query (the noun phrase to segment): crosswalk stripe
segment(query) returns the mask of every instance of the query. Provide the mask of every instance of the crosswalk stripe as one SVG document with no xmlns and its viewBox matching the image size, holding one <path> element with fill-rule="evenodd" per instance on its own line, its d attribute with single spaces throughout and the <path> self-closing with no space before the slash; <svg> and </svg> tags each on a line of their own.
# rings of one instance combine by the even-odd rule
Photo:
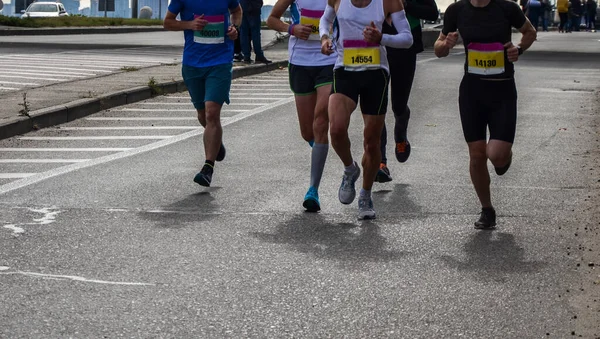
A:
<svg viewBox="0 0 600 339">
<path fill-rule="evenodd" d="M 28 64 L 27 67 L 29 69 L 45 69 L 62 70 L 83 71 L 90 71 L 90 69 L 88 68 L 84 68 L 62 67 L 53 67 L 55 66 L 50 67 L 46 65 L 44 66 L 40 66 Z M 96 69 L 95 68 L 94 73 L 110 73 L 114 71 L 108 70 L 102 70 Z M 12 67 L 14 63 L 12 61 L 11 63 L 7 63 L 6 66 Z M 0 66 L 2 66 L 2 62 L 0 62 Z M 111 69 L 115 69 L 113 68 L 111 67 Z"/>
<path fill-rule="evenodd" d="M 63 127 L 59 130 L 72 131 L 85 131 L 116 130 L 175 130 L 179 129 L 180 130 L 192 130 L 198 128 L 198 126 L 118 126 L 114 127 Z M 192 120 L 198 120 L 196 118 Z"/>
<path fill-rule="evenodd" d="M 41 141 L 64 141 L 87 140 L 158 140 L 167 139 L 173 137 L 173 135 L 157 136 L 159 135 L 153 135 L 149 136 L 79 136 L 57 137 L 19 137 L 18 140 Z"/>
<path fill-rule="evenodd" d="M 61 81 L 65 79 L 62 79 L 49 78 L 31 77 L 24 76 L 8 75 L 2 75 L 2 77 L 7 78 L 16 78 L 27 79 L 40 80 L 57 81 Z"/>
</svg>

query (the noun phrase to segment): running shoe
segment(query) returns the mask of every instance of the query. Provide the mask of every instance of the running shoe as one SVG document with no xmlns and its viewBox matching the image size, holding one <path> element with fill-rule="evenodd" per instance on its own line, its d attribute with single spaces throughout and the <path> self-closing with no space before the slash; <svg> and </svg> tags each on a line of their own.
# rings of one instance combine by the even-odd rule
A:
<svg viewBox="0 0 600 339">
<path fill-rule="evenodd" d="M 387 182 L 392 181 L 392 178 L 389 170 L 386 164 L 385 163 L 381 163 L 375 179 L 376 182 L 383 183 Z"/>
<path fill-rule="evenodd" d="M 224 159 L 226 155 L 226 151 L 225 147 L 222 142 L 218 153 L 216 159 L 216 161 L 220 161 L 224 160 Z"/>
<path fill-rule="evenodd" d="M 358 220 L 366 220 L 375 219 L 376 217 L 375 211 L 373 207 L 372 197 L 364 197 L 360 196 L 358 200 Z"/>
<path fill-rule="evenodd" d="M 409 141 L 406 139 L 399 142 L 397 142 L 396 145 L 395 154 L 398 161 L 402 163 L 406 162 L 410 156 L 411 148 Z"/>
<path fill-rule="evenodd" d="M 317 212 L 320 210 L 320 206 L 318 194 L 318 190 L 315 187 L 311 186 L 308 190 L 306 194 L 304 199 L 303 206 L 306 210 L 308 212 Z"/>
<path fill-rule="evenodd" d="M 512 162 L 512 150 L 510 156 L 508 163 L 505 166 L 501 167 L 494 167 L 496 174 L 500 176 L 506 173 L 510 167 Z"/>
<path fill-rule="evenodd" d="M 495 211 L 493 207 L 488 207 L 490 208 L 482 208 L 479 219 L 475 222 L 475 229 L 490 229 L 495 228 L 496 224 L 496 215 Z"/>
<path fill-rule="evenodd" d="M 233 59 L 234 62 L 241 62 L 243 60 L 243 56 L 239 53 L 235 53 Z"/>
<path fill-rule="evenodd" d="M 202 186 L 209 187 L 210 187 L 211 182 L 212 178 L 213 170 L 210 166 L 206 165 L 202 168 L 202 169 L 194 178 L 194 182 Z"/>
<path fill-rule="evenodd" d="M 360 169 L 357 163 L 354 162 L 355 171 L 349 174 L 344 172 L 341 185 L 339 189 L 338 194 L 339 199 L 342 204 L 350 204 L 354 201 L 356 194 L 355 183 L 360 175 Z"/>
</svg>

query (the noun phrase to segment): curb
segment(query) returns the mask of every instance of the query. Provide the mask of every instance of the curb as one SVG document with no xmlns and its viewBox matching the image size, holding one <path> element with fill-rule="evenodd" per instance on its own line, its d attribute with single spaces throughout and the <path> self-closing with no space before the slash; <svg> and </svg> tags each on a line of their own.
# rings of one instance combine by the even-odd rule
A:
<svg viewBox="0 0 600 339">
<path fill-rule="evenodd" d="M 182 79 L 178 81 L 159 83 L 152 87 L 148 86 L 141 86 L 105 94 L 93 99 L 80 99 L 63 104 L 49 107 L 33 111 L 29 113 L 29 117 L 20 117 L 13 121 L 5 123 L 0 123 L 0 140 L 27 133 L 32 131 L 41 129 L 76 120 L 83 117 L 93 114 L 106 109 L 133 103 L 152 98 L 162 94 L 175 93 L 185 91 L 186 87 Z M 253 65 L 240 68 L 233 70 L 232 79 L 268 72 L 283 67 L 287 67 L 288 61 L 284 60 L 267 65 Z"/>
</svg>

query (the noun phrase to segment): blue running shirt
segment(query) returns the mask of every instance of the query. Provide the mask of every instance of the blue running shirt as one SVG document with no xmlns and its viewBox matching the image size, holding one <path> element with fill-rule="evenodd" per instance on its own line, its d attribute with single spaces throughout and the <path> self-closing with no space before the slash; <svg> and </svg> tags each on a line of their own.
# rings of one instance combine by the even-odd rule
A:
<svg viewBox="0 0 600 339">
<path fill-rule="evenodd" d="M 195 67 L 207 67 L 224 64 L 232 62 L 233 52 L 233 40 L 229 39 L 226 34 L 229 25 L 229 10 L 237 8 L 239 4 L 239 0 L 172 0 L 169 5 L 168 10 L 175 15 L 179 14 L 182 21 L 191 21 L 197 16 L 204 14 L 204 19 L 209 22 L 204 30 L 195 32 L 190 30 L 184 30 L 184 36 L 185 40 L 182 64 Z"/>
</svg>

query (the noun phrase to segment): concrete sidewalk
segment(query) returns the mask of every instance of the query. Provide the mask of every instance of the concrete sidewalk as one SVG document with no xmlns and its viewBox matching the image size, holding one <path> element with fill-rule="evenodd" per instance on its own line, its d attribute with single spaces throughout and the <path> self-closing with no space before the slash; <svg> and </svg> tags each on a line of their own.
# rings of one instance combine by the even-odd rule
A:
<svg viewBox="0 0 600 339">
<path fill-rule="evenodd" d="M 0 140 L 35 130 L 71 121 L 106 109 L 147 99 L 157 95 L 185 91 L 185 87 L 181 75 L 181 63 L 142 68 L 136 71 L 122 71 L 103 76 L 59 83 L 0 94 Z M 287 48 L 287 40 L 272 43 L 264 46 L 266 56 L 274 62 L 270 65 L 258 64 L 247 65 L 239 63 L 234 64 L 233 74 L 234 78 L 270 71 L 287 66 L 288 55 Z"/>
</svg>

